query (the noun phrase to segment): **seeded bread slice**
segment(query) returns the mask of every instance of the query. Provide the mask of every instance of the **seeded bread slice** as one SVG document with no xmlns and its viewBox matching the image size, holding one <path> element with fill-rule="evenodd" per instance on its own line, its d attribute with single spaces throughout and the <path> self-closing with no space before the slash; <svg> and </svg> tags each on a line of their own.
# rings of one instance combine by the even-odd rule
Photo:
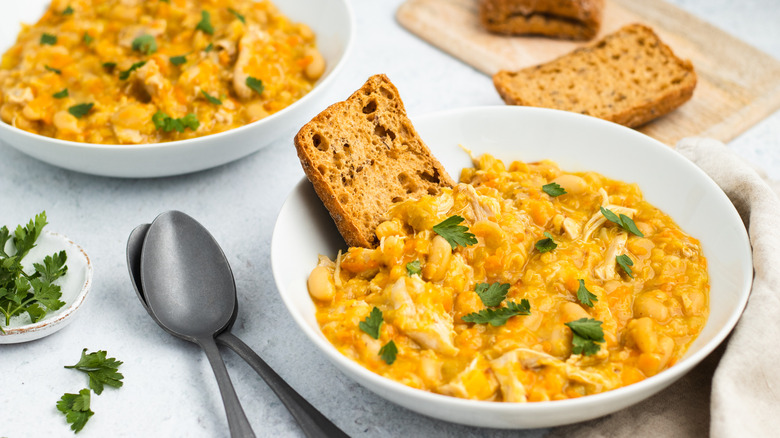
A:
<svg viewBox="0 0 780 438">
<path fill-rule="evenodd" d="M 488 30 L 495 33 L 513 35 L 534 34 L 576 40 L 589 40 L 597 34 L 601 24 L 604 4 L 604 0 L 480 0 L 480 19 L 483 26 Z"/>
<path fill-rule="evenodd" d="M 697 80 L 692 64 L 688 61 L 679 59 L 665 43 L 648 27 L 637 23 L 623 28 L 590 46 L 581 48 L 548 63 L 516 71 L 500 71 L 493 76 L 494 85 L 506 104 L 554 108 L 590 115 L 631 127 L 640 126 L 677 108 L 692 97 Z"/>
<path fill-rule="evenodd" d="M 346 243 L 350 246 L 374 247 L 379 243 L 374 230 L 385 219 L 389 206 L 396 201 L 438 194 L 443 187 L 451 187 L 455 184 L 443 167 L 425 145 L 408 118 L 402 101 L 396 88 L 384 74 L 371 76 L 366 83 L 345 101 L 334 104 L 316 116 L 299 131 L 294 141 L 303 169 L 318 195 L 329 211 Z"/>
</svg>

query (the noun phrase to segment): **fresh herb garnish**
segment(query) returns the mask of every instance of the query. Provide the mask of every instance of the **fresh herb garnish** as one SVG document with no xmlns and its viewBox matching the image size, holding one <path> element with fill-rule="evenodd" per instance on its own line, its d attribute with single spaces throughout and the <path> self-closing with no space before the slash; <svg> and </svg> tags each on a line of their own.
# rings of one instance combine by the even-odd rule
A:
<svg viewBox="0 0 780 438">
<path fill-rule="evenodd" d="M 263 82 L 259 79 L 250 76 L 246 78 L 245 83 L 249 88 L 255 91 L 259 94 L 262 94 L 264 87 Z"/>
<path fill-rule="evenodd" d="M 83 103 L 81 104 L 74 105 L 68 108 L 68 112 L 77 118 L 80 118 L 88 114 L 91 109 L 93 108 L 94 104 L 92 103 Z"/>
<path fill-rule="evenodd" d="M 468 231 L 468 227 L 460 225 L 458 225 L 466 219 L 458 215 L 453 215 L 438 224 L 433 226 L 432 230 L 447 240 L 453 250 L 459 245 L 464 247 L 478 243 L 476 236 Z"/>
<path fill-rule="evenodd" d="M 392 365 L 396 359 L 397 353 L 398 351 L 394 341 L 390 340 L 387 344 L 380 348 L 379 353 L 381 357 L 388 365 Z"/>
<path fill-rule="evenodd" d="M 119 77 L 120 80 L 127 80 L 132 72 L 146 64 L 147 61 L 138 61 L 140 62 L 133 63 L 130 68 L 124 71 L 120 72 Z"/>
<path fill-rule="evenodd" d="M 69 92 L 67 88 L 64 89 L 56 93 L 52 94 L 53 97 L 59 99 L 64 98 L 69 96 Z"/>
<path fill-rule="evenodd" d="M 62 74 L 61 73 L 61 70 L 51 67 L 47 65 L 44 65 L 44 68 L 48 71 L 52 72 L 58 75 Z"/>
<path fill-rule="evenodd" d="M 197 25 L 195 29 L 200 30 L 210 35 L 213 35 L 214 29 L 210 21 L 210 12 L 203 10 L 201 13 L 201 21 Z"/>
<path fill-rule="evenodd" d="M 67 15 L 71 15 L 74 13 L 74 9 L 69 5 L 61 12 L 61 15 L 65 16 Z"/>
<path fill-rule="evenodd" d="M 616 262 L 631 278 L 635 278 L 630 267 L 634 264 L 630 257 L 625 254 L 621 254 L 623 255 L 616 256 Z"/>
<path fill-rule="evenodd" d="M 177 66 L 185 63 L 187 62 L 186 55 L 187 54 L 183 55 L 171 57 L 169 59 L 172 64 Z"/>
<path fill-rule="evenodd" d="M 375 339 L 379 339 L 379 330 L 381 325 L 383 321 L 383 316 L 381 310 L 374 306 L 372 310 L 367 318 L 363 321 L 359 322 L 359 328 L 370 336 Z"/>
<path fill-rule="evenodd" d="M 57 42 L 57 36 L 55 35 L 50 34 L 46 33 L 41 34 L 40 43 L 42 45 L 55 45 Z"/>
<path fill-rule="evenodd" d="M 138 51 L 147 55 L 151 55 L 157 51 L 157 44 L 155 39 L 152 35 L 144 34 L 134 39 L 131 46 L 133 50 Z"/>
<path fill-rule="evenodd" d="M 178 132 L 184 132 L 185 128 L 189 128 L 194 131 L 198 129 L 199 125 L 196 115 L 191 113 L 181 118 L 173 118 L 161 111 L 159 111 L 153 115 L 152 120 L 156 128 L 165 132 L 170 132 L 174 130 Z"/>
<path fill-rule="evenodd" d="M 116 68 L 117 64 L 114 62 L 106 62 L 102 64 L 102 66 L 107 72 L 111 73 Z"/>
<path fill-rule="evenodd" d="M 82 39 L 85 44 L 90 44 L 95 39 L 86 32 L 84 32 Z"/>
<path fill-rule="evenodd" d="M 213 43 L 209 43 L 204 50 L 206 53 L 210 52 L 213 48 Z"/>
<path fill-rule="evenodd" d="M 583 354 L 587 356 L 595 354 L 601 349 L 599 344 L 605 342 L 603 335 L 602 322 L 591 318 L 581 318 L 581 319 L 565 323 L 573 332 L 572 345 L 572 352 L 575 354 Z"/>
<path fill-rule="evenodd" d="M 219 99 L 210 95 L 205 91 L 201 90 L 202 95 L 205 97 L 207 101 L 215 105 L 221 105 L 222 101 Z"/>
<path fill-rule="evenodd" d="M 406 264 L 406 267 L 407 275 L 411 277 L 413 275 L 420 275 L 421 273 L 421 263 L 419 260 L 415 260 Z"/>
<path fill-rule="evenodd" d="M 608 220 L 618 225 L 623 229 L 640 237 L 644 237 L 644 235 L 636 226 L 633 220 L 627 216 L 623 214 L 617 215 L 610 210 L 600 206 L 600 210 L 603 216 Z"/>
<path fill-rule="evenodd" d="M 245 17 L 237 11 L 231 8 L 228 8 L 228 11 L 232 14 L 243 23 L 245 23 Z"/>
<path fill-rule="evenodd" d="M 514 316 L 530 314 L 530 302 L 526 299 L 522 299 L 519 305 L 512 301 L 507 302 L 505 307 L 501 307 L 496 309 L 484 309 L 478 312 L 471 313 L 462 317 L 462 321 L 471 322 L 479 324 L 489 324 L 495 327 L 504 325 L 508 319 Z"/>
<path fill-rule="evenodd" d="M 547 194 L 552 197 L 556 197 L 567 193 L 565 189 L 555 182 L 550 183 L 542 186 L 542 190 Z"/>
<path fill-rule="evenodd" d="M 592 293 L 586 288 L 584 283 L 584 279 L 578 279 L 579 285 L 577 292 L 577 298 L 581 303 L 590 307 L 594 307 L 593 301 L 594 302 L 599 300 L 596 295 Z"/>
<path fill-rule="evenodd" d="M 102 350 L 86 354 L 87 349 L 83 348 L 79 363 L 71 366 L 65 366 L 65 368 L 78 370 L 86 373 L 89 377 L 89 386 L 96 394 L 100 395 L 103 391 L 105 385 L 117 388 L 122 386 L 123 375 L 117 371 L 122 362 L 115 359 L 107 357 L 107 352 Z"/>
<path fill-rule="evenodd" d="M 61 287 L 52 283 L 67 273 L 67 255 L 64 250 L 44 257 L 43 263 L 33 263 L 34 273 L 30 274 L 25 273 L 22 266 L 22 261 L 32 248 L 36 246 L 36 242 L 47 223 L 45 211 L 35 216 L 25 227 L 18 225 L 12 234 L 6 226 L 0 227 L 0 312 L 4 317 L 4 324 L 0 324 L 0 332 L 4 332 L 1 325 L 7 326 L 10 322 L 11 317 L 27 313 L 33 323 L 41 320 L 47 312 L 57 310 L 65 304 L 61 299 Z M 6 252 L 5 247 L 9 240 L 16 253 Z"/>
<path fill-rule="evenodd" d="M 541 253 L 548 252 L 553 250 L 557 248 L 557 244 L 553 240 L 553 236 L 548 232 L 544 232 L 545 239 L 541 239 L 535 243 L 535 248 Z"/>
<path fill-rule="evenodd" d="M 94 412 L 90 410 L 90 392 L 86 387 L 77 394 L 73 394 L 67 393 L 63 395 L 56 405 L 57 409 L 66 416 L 66 421 L 71 425 L 71 429 L 76 433 L 83 429 L 90 417 L 94 415 Z"/>
<path fill-rule="evenodd" d="M 481 283 L 477 283 L 475 287 L 475 291 L 480 298 L 483 304 L 488 307 L 492 307 L 499 306 L 504 299 L 505 299 L 510 287 L 510 283 L 504 283 L 494 282 L 493 284 Z"/>
</svg>

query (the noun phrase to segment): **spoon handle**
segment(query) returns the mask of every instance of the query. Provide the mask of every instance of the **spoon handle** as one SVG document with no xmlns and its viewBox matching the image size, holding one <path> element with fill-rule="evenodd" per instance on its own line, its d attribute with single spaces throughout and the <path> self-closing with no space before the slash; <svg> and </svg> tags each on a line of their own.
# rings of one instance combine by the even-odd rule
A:
<svg viewBox="0 0 780 438">
<path fill-rule="evenodd" d="M 210 336 L 205 336 L 196 340 L 196 341 L 203 349 L 210 363 L 218 384 L 220 392 L 225 408 L 231 437 L 256 437 L 251 427 L 239 401 L 230 379 L 225 365 L 221 357 L 214 338 Z"/>
<path fill-rule="evenodd" d="M 248 346 L 237 337 L 227 330 L 218 335 L 216 340 L 234 351 L 254 369 L 278 397 L 297 421 L 305 435 L 310 438 L 337 438 L 341 437 L 350 438 L 340 429 L 299 394 L 288 384 Z"/>
</svg>

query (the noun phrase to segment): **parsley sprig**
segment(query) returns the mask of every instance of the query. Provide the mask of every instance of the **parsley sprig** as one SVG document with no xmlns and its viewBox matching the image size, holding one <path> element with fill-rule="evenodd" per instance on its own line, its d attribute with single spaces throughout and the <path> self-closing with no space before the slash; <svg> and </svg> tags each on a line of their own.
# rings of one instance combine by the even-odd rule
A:
<svg viewBox="0 0 780 438">
<path fill-rule="evenodd" d="M 504 299 L 505 299 L 510 287 L 510 283 L 504 283 L 494 282 L 493 284 L 481 283 L 477 283 L 475 287 L 475 291 L 480 298 L 483 304 L 487 307 L 492 307 L 499 306 Z"/>
<path fill-rule="evenodd" d="M 582 318 L 564 324 L 572 330 L 573 335 L 572 342 L 572 352 L 575 354 L 583 354 L 587 356 L 595 354 L 600 350 L 601 344 L 605 342 L 603 335 L 602 322 L 591 318 Z"/>
<path fill-rule="evenodd" d="M 579 285 L 577 292 L 577 298 L 581 303 L 590 307 L 594 307 L 593 301 L 594 302 L 599 300 L 596 295 L 592 293 L 586 288 L 584 283 L 584 279 L 578 279 Z"/>
<path fill-rule="evenodd" d="M 396 359 L 398 351 L 397 347 L 392 339 L 386 344 L 380 348 L 379 353 L 380 357 L 389 365 L 392 365 Z"/>
<path fill-rule="evenodd" d="M 145 34 L 138 37 L 133 40 L 131 46 L 133 50 L 140 52 L 146 55 L 151 55 L 157 51 L 157 44 L 153 35 Z"/>
<path fill-rule="evenodd" d="M 89 390 L 84 388 L 77 394 L 67 393 L 63 395 L 56 405 L 57 409 L 66 416 L 66 420 L 71 426 L 71 430 L 77 433 L 83 429 L 89 419 L 95 414 L 90 408 L 91 395 Z"/>
<path fill-rule="evenodd" d="M 609 209 L 600 206 L 600 210 L 603 216 L 608 220 L 616 224 L 626 231 L 636 235 L 640 237 L 644 237 L 644 235 L 637 227 L 632 219 L 627 216 L 623 214 L 617 215 Z"/>
<path fill-rule="evenodd" d="M 432 230 L 447 240 L 453 250 L 459 245 L 464 247 L 475 244 L 478 242 L 475 235 L 469 232 L 467 227 L 459 224 L 466 220 L 458 215 L 453 215 L 438 224 L 433 226 Z"/>
<path fill-rule="evenodd" d="M 89 376 L 89 386 L 96 394 L 100 395 L 103 391 L 105 385 L 117 388 L 122 386 L 123 375 L 117 371 L 122 362 L 115 359 L 107 357 L 107 352 L 102 350 L 86 354 L 87 349 L 83 348 L 79 362 L 74 365 L 68 366 L 64 368 L 80 370 Z"/>
<path fill-rule="evenodd" d="M 138 61 L 140 62 L 133 63 L 127 70 L 120 72 L 119 77 L 120 80 L 127 80 L 132 72 L 145 65 L 147 61 Z M 104 68 L 105 66 L 110 63 L 104 63 Z"/>
<path fill-rule="evenodd" d="M 211 23 L 210 18 L 210 12 L 203 10 L 201 13 L 201 21 L 197 25 L 195 29 L 200 30 L 209 35 L 213 35 L 214 29 Z"/>
<path fill-rule="evenodd" d="M 421 273 L 421 264 L 420 260 L 414 260 L 414 261 L 407 263 L 406 266 L 407 275 L 411 277 L 411 276 L 416 275 L 420 275 Z"/>
<path fill-rule="evenodd" d="M 567 193 L 565 189 L 555 182 L 550 183 L 542 186 L 542 190 L 551 197 L 555 197 L 560 196 Z"/>
<path fill-rule="evenodd" d="M 545 239 L 541 239 L 535 243 L 535 248 L 541 253 L 548 252 L 554 250 L 558 245 L 554 242 L 553 237 L 549 232 L 544 232 Z"/>
<path fill-rule="evenodd" d="M 220 99 L 209 94 L 204 90 L 201 90 L 202 95 L 204 96 L 209 103 L 216 105 L 220 105 L 223 103 Z"/>
<path fill-rule="evenodd" d="M 530 302 L 526 299 L 522 299 L 520 305 L 512 301 L 507 302 L 505 307 L 500 307 L 496 309 L 487 308 L 480 311 L 471 313 L 460 318 L 466 322 L 471 322 L 479 324 L 489 324 L 495 327 L 501 326 L 505 324 L 510 317 L 521 315 L 530 315 Z"/>
<path fill-rule="evenodd" d="M 249 76 L 245 79 L 245 83 L 249 88 L 253 90 L 259 94 L 263 94 L 264 86 L 262 80 Z"/>
<path fill-rule="evenodd" d="M 630 257 L 625 254 L 621 254 L 623 255 L 616 256 L 616 262 L 631 278 L 635 278 L 630 267 L 634 264 Z"/>
<path fill-rule="evenodd" d="M 381 325 L 383 321 L 383 316 L 381 310 L 374 306 L 372 310 L 367 318 L 363 321 L 359 322 L 359 328 L 370 336 L 375 339 L 379 339 L 379 330 Z"/>
<path fill-rule="evenodd" d="M 187 128 L 189 128 L 194 131 L 197 130 L 200 124 L 195 114 L 189 113 L 185 117 L 177 118 L 173 118 L 161 111 L 159 111 L 152 116 L 152 121 L 157 129 L 166 132 L 170 132 L 174 130 L 181 133 Z"/>
</svg>

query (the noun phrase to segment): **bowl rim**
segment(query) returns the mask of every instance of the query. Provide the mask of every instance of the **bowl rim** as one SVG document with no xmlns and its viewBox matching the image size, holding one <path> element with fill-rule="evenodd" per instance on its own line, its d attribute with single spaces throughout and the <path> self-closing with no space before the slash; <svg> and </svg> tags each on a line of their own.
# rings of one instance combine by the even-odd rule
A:
<svg viewBox="0 0 780 438">
<path fill-rule="evenodd" d="M 464 399 L 413 388 L 370 371 L 355 361 L 340 353 L 318 330 L 314 330 L 296 309 L 292 294 L 286 293 L 285 274 L 280 270 L 279 261 L 274 255 L 280 237 L 276 230 L 280 227 L 279 217 L 290 207 L 291 201 L 303 189 L 313 190 L 305 175 L 296 185 L 280 208 L 272 236 L 271 248 L 272 270 L 278 292 L 288 311 L 309 340 L 338 367 L 345 368 L 359 377 L 384 390 L 416 399 L 422 402 L 438 403 L 443 408 L 467 409 L 479 413 L 508 414 L 533 414 L 549 413 L 549 409 L 575 409 L 597 404 L 630 399 L 637 403 L 660 391 L 684 375 L 715 350 L 731 332 L 742 315 L 752 288 L 752 275 L 746 275 L 739 289 L 738 305 L 734 307 L 724 325 L 719 328 L 711 340 L 692 353 L 688 350 L 677 363 L 655 375 L 638 382 L 601 393 L 570 399 L 523 403 L 515 402 L 499 402 Z M 737 210 L 719 186 L 703 170 L 669 146 L 636 130 L 601 119 L 581 114 L 546 108 L 515 106 L 491 105 L 448 109 L 410 118 L 415 125 L 428 123 L 430 119 L 453 117 L 457 115 L 495 111 L 506 112 L 529 113 L 547 114 L 551 117 L 578 120 L 602 126 L 606 129 L 622 131 L 671 158 L 679 161 L 691 171 L 703 178 L 704 183 L 717 190 L 713 192 L 728 204 L 726 215 L 743 224 Z M 740 259 L 752 268 L 752 251 L 744 224 L 740 229 L 740 239 L 746 243 L 746 253 Z M 358 380 L 353 376 L 345 373 L 354 380 Z M 509 426 L 518 429 L 522 427 Z"/>
<path fill-rule="evenodd" d="M 233 135 L 238 135 L 261 124 L 269 124 L 293 111 L 310 100 L 316 99 L 318 94 L 314 90 L 325 90 L 335 79 L 343 68 L 355 44 L 356 28 L 355 14 L 351 5 L 347 0 L 332 0 L 339 2 L 344 7 L 348 24 L 346 32 L 346 44 L 343 52 L 331 71 L 314 83 L 312 89 L 299 99 L 286 107 L 264 118 L 241 126 L 216 133 L 185 139 L 163 142 L 135 144 L 109 144 L 82 142 L 58 139 L 30 132 L 0 121 L 0 131 L 5 130 L 33 141 L 43 141 L 51 144 L 75 149 L 116 151 L 135 151 L 153 149 L 166 149 L 186 145 L 196 145 L 205 141 L 218 141 Z M 0 142 L 4 140 L 0 136 Z"/>
</svg>

